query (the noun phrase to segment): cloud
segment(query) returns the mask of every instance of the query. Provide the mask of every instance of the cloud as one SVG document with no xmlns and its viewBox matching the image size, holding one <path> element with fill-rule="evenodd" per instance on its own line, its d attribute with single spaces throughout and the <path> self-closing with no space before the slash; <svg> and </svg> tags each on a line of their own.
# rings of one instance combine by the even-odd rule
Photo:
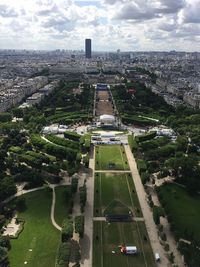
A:
<svg viewBox="0 0 200 267">
<path fill-rule="evenodd" d="M 26 48 L 52 49 L 56 48 L 77 49 L 84 49 L 84 38 L 92 38 L 93 42 L 93 48 L 99 50 L 116 50 L 119 48 L 122 50 L 145 50 L 183 49 L 196 49 L 198 44 L 200 29 L 200 18 L 198 12 L 200 9 L 200 0 L 27 0 L 1 0 L 0 9 L 0 27 L 1 37 L 0 48 L 8 47 L 13 48 L 21 47 Z"/>
<path fill-rule="evenodd" d="M 12 8 L 11 8 L 8 6 L 4 4 L 1 4 L 0 7 L 0 16 L 5 17 L 3 18 L 16 17 L 18 16 L 18 13 Z"/>
<path fill-rule="evenodd" d="M 188 23 L 200 23 L 200 1 L 195 1 L 192 3 L 188 3 L 184 10 L 183 10 L 182 14 L 183 22 Z"/>
<path fill-rule="evenodd" d="M 176 13 L 181 10 L 181 9 L 185 7 L 186 3 L 186 1 L 184 0 L 161 0 L 160 2 L 161 8 L 156 11 L 160 12 L 164 14 L 169 13 Z"/>
<path fill-rule="evenodd" d="M 113 18 L 115 19 L 128 20 L 148 20 L 158 16 L 159 15 L 155 14 L 153 9 L 148 7 L 144 5 L 143 4 L 144 1 L 141 0 L 141 5 L 140 5 L 136 2 L 132 1 L 128 3 L 121 6 L 116 12 Z"/>
</svg>

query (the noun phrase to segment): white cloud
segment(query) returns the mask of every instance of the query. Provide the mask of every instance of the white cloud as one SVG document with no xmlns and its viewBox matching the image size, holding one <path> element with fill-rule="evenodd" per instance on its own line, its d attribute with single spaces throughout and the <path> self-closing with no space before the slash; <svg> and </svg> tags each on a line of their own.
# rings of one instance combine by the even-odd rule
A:
<svg viewBox="0 0 200 267">
<path fill-rule="evenodd" d="M 199 15 L 200 5 L 200 0 L 94 0 L 19 0 L 15 1 L 11 0 L 1 0 L 0 9 L 0 48 L 39 48 L 52 49 L 56 48 L 79 49 L 84 48 L 84 39 L 89 37 L 93 39 L 93 47 L 97 50 L 115 50 L 119 48 L 122 50 L 140 50 L 189 49 L 199 50 L 198 45 L 200 29 L 200 19 Z"/>
</svg>

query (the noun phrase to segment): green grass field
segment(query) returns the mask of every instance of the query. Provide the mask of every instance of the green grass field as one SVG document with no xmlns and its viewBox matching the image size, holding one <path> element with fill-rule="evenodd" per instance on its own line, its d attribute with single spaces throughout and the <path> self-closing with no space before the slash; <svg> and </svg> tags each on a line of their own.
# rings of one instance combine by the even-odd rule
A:
<svg viewBox="0 0 200 267">
<path fill-rule="evenodd" d="M 12 249 L 9 253 L 9 257 L 10 261 L 12 267 L 19 267 L 23 266 L 34 267 L 55 267 L 55 258 L 57 249 L 60 239 L 60 232 L 53 227 L 50 220 L 50 211 L 52 200 L 52 192 L 47 189 L 42 190 L 30 193 L 24 196 L 26 200 L 27 209 L 25 211 L 18 214 L 18 217 L 25 219 L 24 229 L 17 239 L 13 239 L 11 242 Z M 27 261 L 27 265 L 23 265 L 25 261 Z"/>
<path fill-rule="evenodd" d="M 165 208 L 168 214 L 170 214 L 172 218 L 175 231 L 179 232 L 182 238 L 188 239 L 187 233 L 192 234 L 194 238 L 200 242 L 200 233 L 199 229 L 200 213 L 200 195 L 193 196 L 189 195 L 185 189 L 177 185 L 171 184 L 167 184 L 160 187 L 160 191 L 162 198 L 166 204 Z"/>
<path fill-rule="evenodd" d="M 131 210 L 136 217 L 142 217 L 142 216 L 138 199 L 131 174 L 125 173 L 115 174 L 117 173 L 96 173 L 95 176 L 94 200 L 94 216 L 98 217 L 99 216 L 103 216 L 104 212 L 109 214 L 109 210 L 112 209 L 112 214 L 127 214 Z M 113 205 L 115 206 L 113 209 Z"/>
<path fill-rule="evenodd" d="M 68 186 L 60 186 L 55 188 L 56 195 L 56 199 L 55 212 L 54 214 L 56 222 L 58 223 L 58 225 L 62 226 L 62 223 L 65 218 L 68 217 L 68 209 L 70 205 L 69 201 L 67 200 L 65 195 L 65 191 Z"/>
<path fill-rule="evenodd" d="M 93 250 L 93 267 L 129 267 L 135 266 L 140 267 L 152 267 L 156 266 L 155 263 L 151 247 L 148 238 L 145 226 L 143 222 L 123 223 L 111 223 L 109 224 L 105 222 L 95 221 L 94 224 Z M 138 255 L 127 255 L 121 254 L 118 246 L 123 244 L 136 246 L 138 250 Z M 116 253 L 112 253 L 113 250 Z"/>
<path fill-rule="evenodd" d="M 117 170 L 129 170 L 129 166 L 127 160 L 126 153 L 125 155 L 124 147 L 119 145 L 99 145 L 101 146 L 96 146 L 95 153 L 95 169 L 98 170 L 108 170 L 112 169 Z"/>
</svg>

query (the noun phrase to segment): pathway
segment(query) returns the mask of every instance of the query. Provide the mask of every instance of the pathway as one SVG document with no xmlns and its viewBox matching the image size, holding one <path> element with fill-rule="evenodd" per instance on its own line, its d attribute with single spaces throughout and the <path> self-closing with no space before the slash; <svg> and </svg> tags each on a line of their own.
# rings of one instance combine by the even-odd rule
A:
<svg viewBox="0 0 200 267">
<path fill-rule="evenodd" d="M 89 171 L 86 176 L 87 184 L 86 182 L 87 190 L 87 200 L 85 208 L 84 217 L 85 215 L 85 233 L 83 239 L 80 240 L 81 252 L 81 266 L 84 267 L 92 267 L 92 259 L 93 239 L 93 209 L 94 189 L 94 170 L 95 156 L 94 149 L 91 149 L 90 155 L 89 170 Z"/>
<path fill-rule="evenodd" d="M 11 196 L 5 200 L 1 202 L 3 203 L 7 203 L 16 197 L 32 192 L 44 189 L 45 187 L 43 186 L 41 187 L 39 187 L 27 190 L 22 189 L 21 187 L 17 188 L 17 193 L 15 195 Z"/>
<path fill-rule="evenodd" d="M 55 211 L 56 196 L 55 189 L 56 185 L 49 185 L 49 186 L 52 190 L 52 195 L 53 193 L 52 198 L 51 213 L 51 221 L 54 227 L 60 231 L 63 229 L 56 223 L 54 215 Z"/>
<path fill-rule="evenodd" d="M 124 146 L 126 153 L 127 157 L 130 168 L 137 193 L 140 204 L 144 218 L 149 237 L 154 254 L 155 253 L 159 253 L 161 259 L 162 265 L 162 267 L 166 267 L 170 266 L 169 263 L 168 259 L 163 247 L 162 246 L 159 241 L 159 239 L 156 226 L 153 220 L 153 217 L 149 206 L 146 200 L 146 193 L 142 184 L 140 176 L 138 172 L 136 162 L 134 158 L 130 148 L 128 144 Z"/>
</svg>

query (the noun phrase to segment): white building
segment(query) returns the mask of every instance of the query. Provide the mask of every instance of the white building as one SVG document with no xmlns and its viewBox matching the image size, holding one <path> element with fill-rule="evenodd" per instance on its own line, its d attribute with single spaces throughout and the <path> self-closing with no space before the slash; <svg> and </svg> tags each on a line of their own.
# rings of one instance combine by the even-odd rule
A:
<svg viewBox="0 0 200 267">
<path fill-rule="evenodd" d="M 102 115 L 100 117 L 100 123 L 103 125 L 113 125 L 115 122 L 115 117 L 113 115 L 109 115 L 106 114 Z"/>
</svg>

